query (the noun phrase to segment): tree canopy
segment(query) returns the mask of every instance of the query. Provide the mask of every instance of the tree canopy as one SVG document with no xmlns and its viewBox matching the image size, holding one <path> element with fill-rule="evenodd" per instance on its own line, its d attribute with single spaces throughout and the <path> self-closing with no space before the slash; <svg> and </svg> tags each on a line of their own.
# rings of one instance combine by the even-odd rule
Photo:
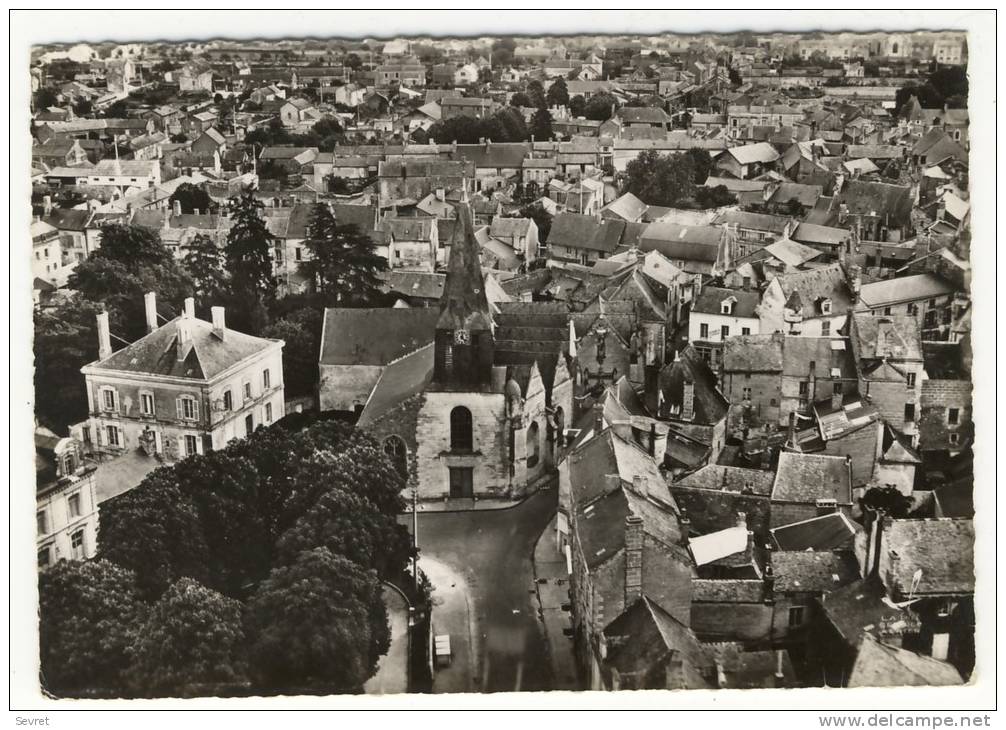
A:
<svg viewBox="0 0 1006 730">
<path fill-rule="evenodd" d="M 182 214 L 192 214 L 197 210 L 203 213 L 213 212 L 217 206 L 203 187 L 190 183 L 183 183 L 178 186 L 169 199 L 172 205 L 177 201 L 180 205 Z"/>
<path fill-rule="evenodd" d="M 601 121 L 605 121 L 611 118 L 615 109 L 617 108 L 617 98 L 607 92 L 594 95 L 585 103 L 583 114 L 587 119 Z"/>
<path fill-rule="evenodd" d="M 354 224 L 339 224 L 330 207 L 325 204 L 316 204 L 310 223 L 306 244 L 311 254 L 310 259 L 302 264 L 302 268 L 312 282 L 323 306 L 365 306 L 374 303 L 382 297 L 380 274 L 387 270 L 387 260 L 375 253 L 372 240 Z"/>
<path fill-rule="evenodd" d="M 695 164 L 692 157 L 686 154 L 670 155 L 662 155 L 653 150 L 645 150 L 639 154 L 637 158 L 629 162 L 626 168 L 626 183 L 622 192 L 631 192 L 647 204 L 673 207 L 679 202 L 692 196 L 695 189 Z"/>
<path fill-rule="evenodd" d="M 267 305 L 275 299 L 276 283 L 273 273 L 272 254 L 276 240 L 268 228 L 262 212 L 263 205 L 249 188 L 229 200 L 229 214 L 231 221 L 225 252 L 227 268 L 231 276 L 231 289 L 241 321 L 238 328 L 256 335 L 265 326 L 267 317 Z"/>
<path fill-rule="evenodd" d="M 263 337 L 284 340 L 283 358 L 284 389 L 287 397 L 295 397 L 312 395 L 317 386 L 319 375 L 318 356 L 320 349 L 323 314 L 321 309 L 310 306 L 296 310 L 270 323 L 262 332 Z"/>
<path fill-rule="evenodd" d="M 562 77 L 558 77 L 549 88 L 545 98 L 549 106 L 566 106 L 570 101 L 566 80 Z"/>
</svg>

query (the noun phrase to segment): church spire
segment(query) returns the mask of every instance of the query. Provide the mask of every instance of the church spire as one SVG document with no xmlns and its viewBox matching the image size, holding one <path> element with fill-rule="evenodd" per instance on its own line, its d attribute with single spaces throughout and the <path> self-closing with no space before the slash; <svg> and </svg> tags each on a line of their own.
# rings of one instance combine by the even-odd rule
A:
<svg viewBox="0 0 1006 730">
<path fill-rule="evenodd" d="M 440 315 L 436 326 L 434 372 L 434 379 L 437 384 L 450 388 L 480 386 L 490 382 L 494 357 L 493 324 L 480 262 L 480 247 L 475 237 L 472 213 L 468 204 L 458 206 L 460 234 L 452 243 L 444 288 L 440 304 Z"/>
</svg>

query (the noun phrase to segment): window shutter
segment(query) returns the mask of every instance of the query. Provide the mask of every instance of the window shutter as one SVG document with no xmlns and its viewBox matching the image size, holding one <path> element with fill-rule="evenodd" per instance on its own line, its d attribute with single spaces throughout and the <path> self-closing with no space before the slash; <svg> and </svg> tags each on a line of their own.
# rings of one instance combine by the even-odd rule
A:
<svg viewBox="0 0 1006 730">
<path fill-rule="evenodd" d="M 178 436 L 178 458 L 181 459 L 185 458 L 186 454 L 185 445 L 185 439 L 184 435 Z"/>
<path fill-rule="evenodd" d="M 118 394 L 117 390 L 113 389 L 112 390 L 113 412 L 118 413 L 119 411 L 119 401 Z"/>
<path fill-rule="evenodd" d="M 192 399 L 193 415 L 193 419 L 198 421 L 199 417 L 199 403 L 198 399 Z"/>
<path fill-rule="evenodd" d="M 103 444 L 104 437 L 103 432 L 103 427 L 99 424 L 95 430 L 96 440 L 98 446 L 104 445 Z"/>
<path fill-rule="evenodd" d="M 183 411 L 182 400 L 180 397 L 176 399 L 176 405 L 177 417 L 180 421 L 183 417 Z"/>
</svg>

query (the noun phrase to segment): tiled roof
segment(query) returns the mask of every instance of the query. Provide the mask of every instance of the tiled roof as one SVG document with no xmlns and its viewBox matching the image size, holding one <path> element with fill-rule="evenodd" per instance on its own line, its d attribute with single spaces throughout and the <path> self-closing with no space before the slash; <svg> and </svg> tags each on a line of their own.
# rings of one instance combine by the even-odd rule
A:
<svg viewBox="0 0 1006 730">
<path fill-rule="evenodd" d="M 787 593 L 826 593 L 842 587 L 859 579 L 859 566 L 853 551 L 828 551 L 796 550 L 794 551 L 772 551 L 771 556 L 771 564 L 775 581 L 775 591 Z"/>
<path fill-rule="evenodd" d="M 748 493 L 754 495 L 766 496 L 770 495 L 775 476 L 771 471 L 716 465 L 707 465 L 674 483 L 674 488 L 686 488 L 724 491 L 736 493 Z"/>
<path fill-rule="evenodd" d="M 726 372 L 781 372 L 783 368 L 783 335 L 749 335 L 729 338 L 724 342 L 723 351 L 723 367 Z"/>
<path fill-rule="evenodd" d="M 725 417 L 729 408 L 729 402 L 718 389 L 716 377 L 706 362 L 690 344 L 676 358 L 661 369 L 659 376 L 659 385 L 666 405 L 675 407 L 679 418 L 683 402 L 686 381 L 693 384 L 693 396 L 694 424 L 715 425 Z"/>
<path fill-rule="evenodd" d="M 274 345 L 276 341 L 252 336 L 228 328 L 223 340 L 213 333 L 213 324 L 200 319 L 177 317 L 145 336 L 102 360 L 92 363 L 86 367 L 101 370 L 111 370 L 142 374 L 150 374 L 202 380 L 209 380 L 238 363 Z M 178 329 L 183 320 L 191 341 L 189 352 L 183 360 L 178 360 Z"/>
<path fill-rule="evenodd" d="M 891 315 L 875 316 L 867 314 L 854 314 L 851 335 L 855 340 L 855 351 L 860 359 L 876 359 L 889 358 L 893 360 L 923 360 L 922 342 L 919 325 L 916 318 L 908 315 Z"/>
<path fill-rule="evenodd" d="M 972 519 L 898 519 L 885 523 L 881 545 L 881 574 L 885 584 L 891 592 L 901 596 L 927 594 L 965 594 L 974 592 L 974 527 Z M 918 584 L 914 585 L 915 575 L 919 576 Z"/>
<path fill-rule="evenodd" d="M 424 308 L 378 308 L 370 309 L 358 308 L 346 309 L 332 308 L 326 309 L 320 360 L 323 365 L 385 365 L 414 351 L 433 341 L 439 309 L 434 307 Z M 374 332 L 379 332 L 381 336 L 375 337 Z"/>
<path fill-rule="evenodd" d="M 852 504 L 851 480 L 848 465 L 844 457 L 797 453 L 784 451 L 780 453 L 776 476 L 771 497 L 774 502 L 814 503 L 821 499 L 834 499 L 838 505 Z"/>
<path fill-rule="evenodd" d="M 702 313 L 720 314 L 722 302 L 730 298 L 735 300 L 730 316 L 753 318 L 757 316 L 756 309 L 760 303 L 761 295 L 757 290 L 732 289 L 714 286 L 705 286 L 694 302 L 691 311 Z"/>
<path fill-rule="evenodd" d="M 945 280 L 935 274 L 923 273 L 868 283 L 861 287 L 861 300 L 866 307 L 874 308 L 909 301 L 932 298 L 945 295 L 954 292 L 954 287 Z"/>
</svg>

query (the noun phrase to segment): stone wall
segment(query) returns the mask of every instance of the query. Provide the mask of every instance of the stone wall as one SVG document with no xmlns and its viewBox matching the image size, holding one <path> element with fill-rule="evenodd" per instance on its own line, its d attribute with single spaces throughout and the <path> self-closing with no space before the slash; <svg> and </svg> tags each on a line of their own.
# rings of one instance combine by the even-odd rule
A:
<svg viewBox="0 0 1006 730">
<path fill-rule="evenodd" d="M 921 387 L 919 425 L 919 447 L 923 450 L 956 450 L 961 447 L 950 442 L 950 435 L 957 432 L 960 445 L 973 435 L 973 427 L 971 419 L 972 405 L 972 382 L 965 380 L 928 379 L 923 381 Z M 949 424 L 947 411 L 951 408 L 959 408 L 958 422 L 956 426 Z"/>
</svg>

